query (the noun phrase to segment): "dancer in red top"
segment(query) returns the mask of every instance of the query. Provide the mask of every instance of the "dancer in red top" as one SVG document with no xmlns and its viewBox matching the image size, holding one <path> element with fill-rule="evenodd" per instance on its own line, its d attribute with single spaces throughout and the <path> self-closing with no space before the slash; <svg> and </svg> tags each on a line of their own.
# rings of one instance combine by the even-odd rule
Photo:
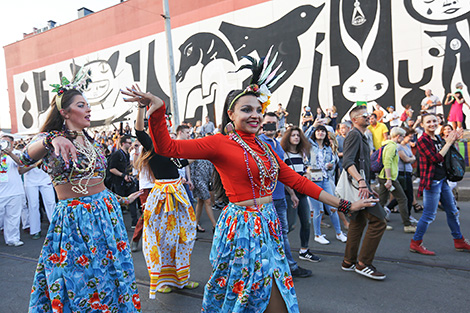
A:
<svg viewBox="0 0 470 313">
<path fill-rule="evenodd" d="M 214 164 L 220 174 L 222 182 L 231 203 L 224 209 L 218 220 L 210 256 L 213 272 L 205 288 L 203 312 L 233 312 L 237 311 L 262 312 L 295 312 L 299 311 L 291 274 L 283 249 L 281 229 L 272 200 L 271 194 L 278 180 L 290 187 L 332 206 L 337 207 L 344 212 L 355 211 L 367 206 L 375 205 L 376 200 L 366 199 L 353 203 L 336 197 L 325 192 L 315 184 L 291 169 L 265 144 L 258 139 L 256 135 L 260 128 L 263 117 L 263 112 L 269 101 L 269 88 L 276 82 L 275 75 L 263 75 L 263 71 L 258 68 L 261 64 L 253 64 L 260 70 L 252 77 L 252 84 L 244 90 L 236 90 L 229 93 L 225 102 L 223 125 L 230 119 L 232 130 L 228 135 L 221 134 L 193 140 L 177 141 L 171 139 L 165 126 L 165 107 L 163 101 L 150 93 L 144 93 L 134 89 L 122 92 L 131 97 L 124 101 L 138 101 L 143 104 L 148 104 L 149 125 L 156 153 L 172 157 L 181 157 L 191 159 L 208 159 Z M 225 128 L 226 134 L 230 126 Z"/>
</svg>

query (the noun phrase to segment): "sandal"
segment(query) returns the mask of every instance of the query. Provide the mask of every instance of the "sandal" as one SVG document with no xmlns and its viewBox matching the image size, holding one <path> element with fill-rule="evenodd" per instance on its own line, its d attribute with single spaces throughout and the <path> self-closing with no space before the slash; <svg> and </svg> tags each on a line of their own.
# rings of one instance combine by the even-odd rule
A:
<svg viewBox="0 0 470 313">
<path fill-rule="evenodd" d="M 198 224 L 197 225 L 197 232 L 205 232 L 205 229 L 203 228 Z"/>
<path fill-rule="evenodd" d="M 415 212 L 416 213 L 421 212 L 419 211 L 423 211 L 424 207 L 423 209 L 423 206 L 417 203 L 416 203 L 412 205 Z"/>
<path fill-rule="evenodd" d="M 165 287 L 162 287 L 158 289 L 157 288 L 157 292 L 165 294 L 169 293 L 173 290 L 168 286 L 163 286 Z"/>
<path fill-rule="evenodd" d="M 182 288 L 189 289 L 194 289 L 198 287 L 199 285 L 199 283 L 197 282 L 189 281 L 187 282 L 189 283 Z"/>
</svg>

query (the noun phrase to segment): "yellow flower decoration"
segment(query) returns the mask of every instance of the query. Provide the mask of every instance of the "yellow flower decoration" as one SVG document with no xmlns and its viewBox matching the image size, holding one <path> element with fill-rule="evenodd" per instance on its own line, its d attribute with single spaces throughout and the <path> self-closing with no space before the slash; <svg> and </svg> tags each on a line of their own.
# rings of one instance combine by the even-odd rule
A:
<svg viewBox="0 0 470 313">
<path fill-rule="evenodd" d="M 168 231 L 172 231 L 175 227 L 176 223 L 176 219 L 174 215 L 172 214 L 167 216 L 169 217 L 168 218 L 166 223 L 166 227 Z"/>
<path fill-rule="evenodd" d="M 150 256 L 151 262 L 155 264 L 159 264 L 160 258 L 159 252 L 157 247 L 155 246 L 153 246 L 150 252 Z"/>
</svg>

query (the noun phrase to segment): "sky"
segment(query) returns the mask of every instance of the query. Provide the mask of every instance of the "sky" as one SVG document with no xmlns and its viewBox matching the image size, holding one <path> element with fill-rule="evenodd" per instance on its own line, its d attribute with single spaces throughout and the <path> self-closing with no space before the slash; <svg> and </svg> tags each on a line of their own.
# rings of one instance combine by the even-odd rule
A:
<svg viewBox="0 0 470 313">
<path fill-rule="evenodd" d="M 56 26 L 62 25 L 72 21 L 78 18 L 77 10 L 83 7 L 96 12 L 120 3 L 120 0 L 27 0 L 2 0 L 0 6 L 0 27 L 1 31 L 0 40 L 1 49 L 0 58 L 0 129 L 9 129 L 11 125 L 9 110 L 8 88 L 6 75 L 4 51 L 3 47 L 10 44 L 23 39 L 23 33 L 32 33 L 33 27 L 42 28 L 47 26 L 47 21 L 52 20 L 56 22 Z"/>
</svg>

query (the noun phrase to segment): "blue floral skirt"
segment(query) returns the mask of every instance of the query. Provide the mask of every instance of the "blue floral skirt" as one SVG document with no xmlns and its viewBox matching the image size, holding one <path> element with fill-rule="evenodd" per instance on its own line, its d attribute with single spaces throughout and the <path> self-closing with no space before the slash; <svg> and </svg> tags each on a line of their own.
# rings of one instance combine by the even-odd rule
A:
<svg viewBox="0 0 470 313">
<path fill-rule="evenodd" d="M 129 247 L 127 233 L 123 220 L 120 206 L 115 196 L 110 192 L 106 190 L 94 195 L 64 200 L 58 202 L 40 255 L 31 293 L 29 312 L 140 312 L 141 305 L 135 280 L 133 261 Z"/>
<path fill-rule="evenodd" d="M 213 270 L 210 278 L 205 287 L 202 312 L 264 312 L 269 302 L 273 280 L 274 279 L 290 313 L 299 312 L 297 299 L 290 270 L 284 252 L 280 226 L 273 203 L 261 205 L 258 209 L 251 207 L 243 207 L 230 203 L 220 215 L 215 232 L 210 257 Z"/>
</svg>

